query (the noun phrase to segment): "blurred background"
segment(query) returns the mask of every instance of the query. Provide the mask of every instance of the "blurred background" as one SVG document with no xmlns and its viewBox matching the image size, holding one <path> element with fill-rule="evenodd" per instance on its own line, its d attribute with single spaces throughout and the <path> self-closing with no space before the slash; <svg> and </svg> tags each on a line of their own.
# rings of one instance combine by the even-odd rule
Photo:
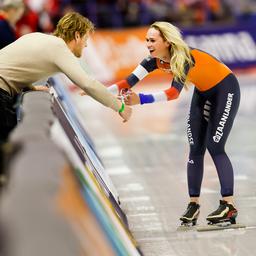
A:
<svg viewBox="0 0 256 256">
<path fill-rule="evenodd" d="M 72 197 L 78 205 L 86 205 L 85 215 L 78 213 L 67 193 L 62 193 L 62 205 L 67 215 L 79 221 L 75 229 L 79 235 L 79 241 L 83 243 L 84 254 L 68 253 L 69 243 L 64 243 L 69 239 L 60 235 L 66 232 L 55 233 L 49 228 L 55 247 L 59 242 L 66 245 L 65 255 L 142 255 L 137 248 L 141 249 L 145 256 L 165 256 L 202 255 L 247 256 L 255 254 L 256 175 L 255 169 L 256 163 L 255 131 L 256 127 L 255 111 L 256 107 L 256 0 L 92 0 L 3 0 L 0 12 L 0 41 L 4 41 L 6 30 L 6 21 L 11 25 L 7 28 L 13 33 L 3 44 L 7 45 L 17 38 L 27 33 L 39 31 L 50 34 L 61 16 L 70 11 L 77 11 L 90 19 L 96 25 L 96 31 L 92 35 L 80 61 L 86 71 L 101 81 L 107 86 L 127 76 L 148 53 L 145 44 L 145 35 L 149 25 L 157 20 L 167 21 L 179 26 L 186 41 L 190 46 L 204 50 L 212 54 L 230 67 L 238 77 L 241 88 L 241 103 L 237 118 L 226 148 L 234 167 L 236 204 L 239 211 L 238 222 L 246 225 L 248 229 L 199 234 L 195 232 L 178 232 L 179 218 L 187 204 L 186 166 L 188 150 L 186 134 L 186 120 L 193 89 L 183 91 L 177 101 L 134 107 L 132 119 L 127 123 L 123 124 L 118 116 L 90 98 L 80 96 L 76 87 L 65 76 L 58 77 L 56 84 L 67 90 L 64 96 L 58 96 L 67 100 L 63 106 L 69 119 L 63 128 L 78 120 L 87 133 L 81 135 L 79 128 L 75 138 L 67 133 L 64 137 L 58 129 L 55 133 L 55 139 L 63 140 L 65 136 L 78 143 L 82 153 L 74 146 L 69 146 L 67 156 L 74 149 L 82 155 L 86 152 L 90 156 L 78 167 L 82 171 L 85 165 L 87 171 L 93 169 L 92 173 L 99 171 L 115 199 L 110 201 L 119 212 L 123 210 L 129 224 L 129 230 L 137 243 L 124 237 L 122 227 L 113 225 L 117 220 L 107 210 L 101 212 L 94 204 L 107 207 L 110 203 L 106 198 L 101 198 L 102 191 L 98 185 L 93 199 L 85 193 L 88 183 L 94 188 L 96 182 L 85 175 L 87 184 L 80 187 Z M 206 224 L 205 216 L 217 207 L 219 198 L 219 183 L 215 168 L 209 155 L 205 156 L 205 173 L 202 191 L 200 224 Z M 158 91 L 169 87 L 173 77 L 160 71 L 155 71 L 137 85 L 134 90 L 140 92 Z M 36 239 L 37 229 L 33 229 L 27 242 L 29 249 L 31 239 Z M 73 171 L 69 171 L 69 178 L 56 178 L 65 184 L 72 177 Z M 84 194 L 79 204 L 76 200 L 82 190 Z M 50 223 L 39 214 L 45 226 Z M 10 10 L 10 3 L 15 3 L 14 10 Z M 41 153 L 40 144 L 39 149 L 30 151 Z M 27 224 L 32 221 L 27 216 Z M 116 204 L 120 200 L 120 209 Z M 125 218 L 121 218 L 122 222 L 126 223 Z M 59 112 L 56 117 L 61 120 Z M 101 171 L 100 161 L 104 167 Z M 48 179 L 44 185 L 47 189 Z M 61 237 L 58 242 L 55 237 Z M 27 256 L 36 254 L 23 254 Z M 34 168 L 39 164 L 35 163 Z"/>
<path fill-rule="evenodd" d="M 59 18 L 68 11 L 77 11 L 84 15 L 93 21 L 97 28 L 111 28 L 113 29 L 148 25 L 157 20 L 163 20 L 172 22 L 179 26 L 192 27 L 206 25 L 210 26 L 214 25 L 233 24 L 248 22 L 252 22 L 256 20 L 256 2 L 252 0 L 161 0 L 95 0 L 25 0 L 26 11 L 24 15 L 17 25 L 17 34 L 21 35 L 27 32 L 40 31 L 47 32 L 51 32 Z"/>
<path fill-rule="evenodd" d="M 123 78 L 128 75 L 137 64 L 148 54 L 144 42 L 147 26 L 157 20 L 162 20 L 174 23 L 181 29 L 187 43 L 192 47 L 199 48 L 209 52 L 221 60 L 231 68 L 242 68 L 256 65 L 255 49 L 254 45 L 255 35 L 254 29 L 256 22 L 256 0 L 146 0 L 86 0 L 1 0 L 5 6 L 11 3 L 24 3 L 22 11 L 17 9 L 7 14 L 16 38 L 27 33 L 38 31 L 50 34 L 54 29 L 59 19 L 66 13 L 72 11 L 77 11 L 90 19 L 96 25 L 96 32 L 91 38 L 91 42 L 85 52 L 85 60 L 89 65 L 92 73 L 99 79 L 107 84 Z M 2 24 L 6 18 L 6 10 L 1 10 L 0 15 L 0 22 L 1 42 L 5 36 Z M 14 38 L 9 39 L 10 43 Z M 16 16 L 16 18 L 9 17 Z"/>
</svg>

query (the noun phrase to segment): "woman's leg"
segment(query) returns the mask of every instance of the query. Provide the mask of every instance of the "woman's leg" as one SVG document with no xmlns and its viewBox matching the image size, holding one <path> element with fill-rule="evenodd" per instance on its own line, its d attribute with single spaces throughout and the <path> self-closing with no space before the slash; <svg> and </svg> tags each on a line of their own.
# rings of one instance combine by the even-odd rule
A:
<svg viewBox="0 0 256 256">
<path fill-rule="evenodd" d="M 189 159 L 187 165 L 187 173 L 188 189 L 190 200 L 186 210 L 180 219 L 182 221 L 182 225 L 188 225 L 190 224 L 195 225 L 200 212 L 199 198 L 200 194 L 201 186 L 203 175 L 203 167 L 204 155 L 206 148 L 205 142 L 207 127 L 207 121 L 209 117 L 208 106 L 204 99 L 201 97 L 199 92 L 195 89 L 192 99 L 188 120 L 187 127 L 187 134 L 190 147 Z"/>
<path fill-rule="evenodd" d="M 187 135 L 190 147 L 189 159 L 187 165 L 188 192 L 192 202 L 199 202 L 199 199 L 203 174 L 204 162 L 204 156 L 206 148 L 206 141 L 207 121 L 209 117 L 208 115 L 209 113 L 207 109 L 209 108 L 208 103 L 201 97 L 199 92 L 195 89 L 192 99 L 187 125 Z"/>
<path fill-rule="evenodd" d="M 233 168 L 229 158 L 225 151 L 225 145 L 233 125 L 234 120 L 239 106 L 240 98 L 240 92 L 238 83 L 235 77 L 232 75 L 224 79 L 218 87 L 212 98 L 211 98 L 213 107 L 211 113 L 207 142 L 207 148 L 213 160 L 216 167 L 220 182 L 221 188 L 221 193 L 222 197 L 232 203 L 233 189 L 234 185 L 234 181 Z"/>
<path fill-rule="evenodd" d="M 233 125 L 234 120 L 239 106 L 240 98 L 240 92 L 238 83 L 234 75 L 231 75 L 226 78 L 216 87 L 214 95 L 211 99 L 213 107 L 209 124 L 209 128 L 207 142 L 207 148 L 213 160 L 216 167 L 220 183 L 222 199 L 217 210 L 210 214 L 207 218 L 210 222 L 216 222 L 228 220 L 235 224 L 235 219 L 237 215 L 237 211 L 234 207 L 233 195 L 234 185 L 234 179 L 233 168 L 230 160 L 225 151 L 225 145 Z"/>
</svg>

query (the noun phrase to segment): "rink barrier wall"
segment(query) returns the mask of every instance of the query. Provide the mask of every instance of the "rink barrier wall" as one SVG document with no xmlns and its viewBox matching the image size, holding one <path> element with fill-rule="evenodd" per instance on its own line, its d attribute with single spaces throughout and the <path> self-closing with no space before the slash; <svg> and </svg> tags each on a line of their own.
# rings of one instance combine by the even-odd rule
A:
<svg viewBox="0 0 256 256">
<path fill-rule="evenodd" d="M 67 165 L 67 161 L 54 142 L 50 139 L 49 134 L 50 126 L 55 118 L 51 109 L 51 97 L 48 93 L 38 92 L 31 92 L 23 95 L 23 101 L 21 113 L 21 122 L 11 134 L 8 144 L 4 145 L 5 153 L 5 171 L 8 178 L 7 184 L 2 188 L 1 195 L 0 220 L 0 227 L 3 255 L 7 256 L 50 255 L 62 255 L 71 256 L 70 252 L 75 253 L 72 255 L 79 255 L 79 242 L 67 221 L 60 215 L 56 213 L 56 206 L 55 197 L 61 182 L 60 176 L 63 168 Z"/>
<path fill-rule="evenodd" d="M 113 184 L 112 183 L 97 154 L 94 154 L 95 150 L 92 144 L 89 144 L 86 139 L 88 135 L 87 132 L 84 136 L 84 130 L 79 119 L 79 114 L 74 107 L 74 106 L 68 92 L 68 85 L 64 84 L 63 80 L 59 79 L 59 76 L 55 76 L 50 82 L 52 86 L 52 91 L 55 96 L 54 98 L 53 109 L 58 119 L 63 132 L 68 140 L 63 144 L 64 136 L 59 143 L 67 154 L 80 179 L 81 186 L 83 187 L 83 192 L 86 202 L 89 202 L 90 207 L 100 224 L 113 248 L 115 248 L 117 255 L 142 255 L 142 254 L 136 242 L 130 232 L 126 216 L 121 208 L 117 193 Z M 62 132 L 58 131 L 58 135 Z"/>
<path fill-rule="evenodd" d="M 120 255 L 142 255 L 128 228 L 127 220 L 119 205 L 117 194 L 110 196 L 111 190 L 106 183 L 103 188 L 104 177 L 102 181 L 93 169 L 97 167 L 96 163 L 89 158 L 93 156 L 98 157 L 89 138 L 80 126 L 79 131 L 74 127 L 78 120 L 74 121 L 75 114 L 67 114 L 65 110 L 69 103 L 65 102 L 68 96 L 58 96 L 57 91 L 51 96 L 48 92 L 26 92 L 20 99 L 19 117 L 20 122 L 11 134 L 9 141 L 4 147 L 5 155 L 5 170 L 7 181 L 1 192 L 0 225 L 0 254 L 5 256 L 50 255 L 107 255 L 111 256 Z M 71 142 L 71 135 L 76 136 L 77 149 Z M 66 143 L 67 151 L 55 140 L 60 140 Z M 87 141 L 87 147 L 80 152 L 83 146 L 79 139 Z M 75 133 L 66 132 L 63 124 Z M 56 104 L 59 104 L 59 110 L 57 110 Z M 57 133 L 53 133 L 54 128 Z"/>
</svg>

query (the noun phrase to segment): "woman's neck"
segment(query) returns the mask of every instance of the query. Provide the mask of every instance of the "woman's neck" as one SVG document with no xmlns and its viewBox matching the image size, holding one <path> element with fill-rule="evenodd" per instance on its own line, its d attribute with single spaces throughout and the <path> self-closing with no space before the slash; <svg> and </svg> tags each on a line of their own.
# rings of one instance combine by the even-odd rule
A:
<svg viewBox="0 0 256 256">
<path fill-rule="evenodd" d="M 170 63 L 170 58 L 168 57 L 162 57 L 158 59 L 160 59 L 160 60 L 166 63 Z"/>
<path fill-rule="evenodd" d="M 171 52 L 167 52 L 160 57 L 158 58 L 161 60 L 167 63 L 170 63 L 171 58 L 170 53 Z"/>
</svg>

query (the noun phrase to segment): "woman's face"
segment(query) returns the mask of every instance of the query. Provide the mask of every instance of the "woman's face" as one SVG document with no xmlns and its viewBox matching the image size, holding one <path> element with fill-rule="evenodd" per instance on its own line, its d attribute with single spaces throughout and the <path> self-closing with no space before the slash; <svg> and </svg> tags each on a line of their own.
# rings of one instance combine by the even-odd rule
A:
<svg viewBox="0 0 256 256">
<path fill-rule="evenodd" d="M 163 60 L 167 60 L 167 62 L 170 58 L 170 54 L 169 50 L 170 44 L 169 42 L 165 41 L 158 30 L 154 28 L 150 28 L 147 32 L 146 39 L 146 44 L 151 56 L 154 57 L 159 58 Z"/>
</svg>

